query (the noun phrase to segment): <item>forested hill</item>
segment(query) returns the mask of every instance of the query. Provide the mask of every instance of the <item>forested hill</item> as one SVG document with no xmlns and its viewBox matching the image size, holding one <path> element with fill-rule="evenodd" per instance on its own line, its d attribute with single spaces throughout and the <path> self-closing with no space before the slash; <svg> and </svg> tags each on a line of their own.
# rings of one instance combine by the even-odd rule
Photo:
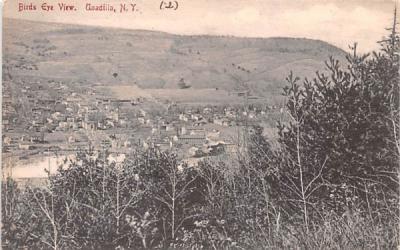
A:
<svg viewBox="0 0 400 250">
<path fill-rule="evenodd" d="M 4 19 L 4 57 L 6 63 L 16 70 L 17 74 L 73 80 L 91 83 L 114 84 L 136 84 L 144 88 L 178 88 L 181 79 L 194 88 L 218 88 L 232 90 L 241 88 L 243 82 L 262 93 L 280 93 L 286 77 L 290 70 L 301 76 L 312 76 L 314 72 L 324 68 L 324 62 L 331 55 L 340 59 L 344 58 L 344 51 L 325 42 L 316 40 L 293 38 L 243 38 L 220 36 L 184 36 L 152 31 L 134 30 L 35 22 L 10 19 Z M 14 68 L 24 62 L 28 67 Z"/>
</svg>

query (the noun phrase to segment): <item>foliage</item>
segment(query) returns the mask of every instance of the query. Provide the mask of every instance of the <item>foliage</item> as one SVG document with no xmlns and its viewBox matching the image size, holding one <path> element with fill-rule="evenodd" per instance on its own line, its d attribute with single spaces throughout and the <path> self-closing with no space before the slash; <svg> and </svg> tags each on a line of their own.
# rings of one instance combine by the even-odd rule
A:
<svg viewBox="0 0 400 250">
<path fill-rule="evenodd" d="M 20 189 L 11 178 L 2 183 L 2 239 L 4 249 L 260 249 L 266 248 L 337 249 L 365 249 L 374 248 L 393 249 L 398 246 L 399 178 L 400 143 L 399 138 L 399 62 L 398 53 L 399 39 L 394 28 L 392 34 L 382 42 L 382 51 L 368 55 L 357 55 L 355 46 L 347 58 L 346 67 L 332 57 L 326 64 L 326 72 L 319 73 L 311 80 L 305 79 L 301 84 L 300 79 L 290 74 L 287 79 L 289 86 L 283 90 L 287 101 L 285 119 L 278 126 L 278 141 L 274 144 L 263 137 L 261 127 L 253 127 L 246 136 L 246 147 L 228 161 L 224 159 L 203 161 L 196 168 L 185 165 L 175 154 L 151 149 L 131 152 L 123 159 L 109 152 L 89 150 L 77 153 L 75 160 L 65 161 L 54 175 L 49 175 L 47 187 Z"/>
<path fill-rule="evenodd" d="M 306 234 L 311 230 L 311 222 L 322 222 L 327 214 L 334 213 L 339 216 L 361 209 L 363 216 L 367 216 L 373 221 L 377 220 L 392 223 L 398 221 L 399 187 L 398 172 L 400 155 L 398 150 L 399 108 L 399 57 L 396 53 L 399 49 L 399 39 L 394 31 L 389 39 L 382 42 L 382 51 L 360 56 L 356 52 L 356 45 L 352 48 L 354 53 L 347 56 L 347 67 L 342 67 L 340 63 L 332 58 L 326 63 L 326 72 L 322 73 L 317 72 L 315 78 L 300 83 L 298 78 L 290 74 L 287 79 L 289 85 L 284 90 L 284 95 L 287 99 L 287 121 L 279 123 L 279 148 L 270 154 L 276 160 L 268 161 L 271 166 L 278 164 L 279 171 L 274 175 L 278 180 L 272 188 L 277 189 L 275 199 L 295 223 L 298 219 L 296 214 L 301 218 Z"/>
</svg>

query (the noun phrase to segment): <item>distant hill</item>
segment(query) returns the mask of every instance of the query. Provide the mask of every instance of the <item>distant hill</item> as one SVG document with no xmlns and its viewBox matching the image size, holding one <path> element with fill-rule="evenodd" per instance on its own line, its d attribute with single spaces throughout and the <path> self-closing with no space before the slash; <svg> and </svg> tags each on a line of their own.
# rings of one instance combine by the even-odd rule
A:
<svg viewBox="0 0 400 250">
<path fill-rule="evenodd" d="M 39 77 L 73 80 L 86 83 L 113 84 L 136 84 L 143 88 L 179 88 L 182 81 L 192 88 L 217 88 L 229 90 L 243 90 L 243 82 L 259 93 L 280 93 L 286 76 L 291 71 L 300 76 L 311 76 L 315 71 L 324 69 L 324 62 L 331 55 L 339 59 L 344 59 L 344 51 L 323 41 L 293 38 L 243 38 L 220 36 L 182 36 L 159 32 L 61 24 L 35 22 L 11 19 L 4 19 L 3 41 L 5 62 L 18 74 Z"/>
</svg>

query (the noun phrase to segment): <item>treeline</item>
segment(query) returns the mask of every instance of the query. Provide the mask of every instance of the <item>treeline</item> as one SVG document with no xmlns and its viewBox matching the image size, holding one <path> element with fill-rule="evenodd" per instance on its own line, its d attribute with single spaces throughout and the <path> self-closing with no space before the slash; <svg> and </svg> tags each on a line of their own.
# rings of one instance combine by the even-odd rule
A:
<svg viewBox="0 0 400 250">
<path fill-rule="evenodd" d="M 394 30 L 381 44 L 383 49 L 369 55 L 358 55 L 354 46 L 345 66 L 331 58 L 326 64 L 326 73 L 317 73 L 313 79 L 301 81 L 291 74 L 287 77 L 288 85 L 285 89 L 287 119 L 278 125 L 278 140 L 272 144 L 263 137 L 261 128 L 255 127 L 247 142 L 248 147 L 233 159 L 201 162 L 198 167 L 189 167 L 179 161 L 174 154 L 151 150 L 134 152 L 121 163 L 110 162 L 107 152 L 81 151 L 67 169 L 59 168 L 56 174 L 49 177 L 49 185 L 44 188 L 29 188 L 21 191 L 11 179 L 2 183 L 2 244 L 5 249 L 257 249 L 273 248 L 328 249 L 395 249 L 399 244 L 399 165 L 400 155 L 399 132 L 399 38 Z"/>
</svg>

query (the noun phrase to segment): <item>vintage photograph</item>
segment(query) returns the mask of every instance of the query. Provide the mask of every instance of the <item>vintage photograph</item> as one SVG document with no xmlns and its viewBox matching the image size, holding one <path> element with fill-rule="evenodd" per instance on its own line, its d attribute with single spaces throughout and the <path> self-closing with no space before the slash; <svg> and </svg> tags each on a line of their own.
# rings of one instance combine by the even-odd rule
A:
<svg viewBox="0 0 400 250">
<path fill-rule="evenodd" d="M 27 0 L 8 0 L 4 2 L 2 24 L 2 68 L 1 249 L 106 249 L 398 249 L 400 228 L 400 45 L 399 2 L 388 0 L 267 0 L 263 1 L 251 0 L 174 0 L 67 0 L 63 1 Z"/>
</svg>

